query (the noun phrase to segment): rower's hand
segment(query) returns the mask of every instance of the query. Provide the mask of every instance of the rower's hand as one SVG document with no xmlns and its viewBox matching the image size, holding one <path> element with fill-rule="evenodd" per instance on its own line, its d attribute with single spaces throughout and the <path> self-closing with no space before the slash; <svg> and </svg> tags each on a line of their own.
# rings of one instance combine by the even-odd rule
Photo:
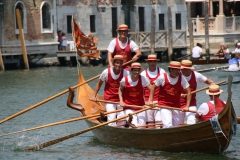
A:
<svg viewBox="0 0 240 160">
<path fill-rule="evenodd" d="M 125 103 L 121 101 L 120 101 L 119 105 L 120 103 L 120 107 L 121 105 L 124 109 Z"/>
<path fill-rule="evenodd" d="M 182 112 L 188 112 L 189 111 L 189 107 L 185 106 L 187 107 L 182 108 Z"/>
<path fill-rule="evenodd" d="M 181 98 L 186 98 L 186 94 L 181 94 Z"/>
<path fill-rule="evenodd" d="M 90 98 L 90 100 L 96 102 L 97 100 L 98 99 L 94 96 Z"/>
<path fill-rule="evenodd" d="M 146 105 L 152 107 L 154 107 L 155 103 L 152 102 L 154 101 L 147 101 Z"/>
</svg>

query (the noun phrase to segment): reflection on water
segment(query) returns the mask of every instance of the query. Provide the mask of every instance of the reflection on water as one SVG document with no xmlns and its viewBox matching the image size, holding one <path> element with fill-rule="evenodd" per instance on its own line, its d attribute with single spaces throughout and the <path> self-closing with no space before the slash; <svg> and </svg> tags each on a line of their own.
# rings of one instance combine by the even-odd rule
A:
<svg viewBox="0 0 240 160">
<path fill-rule="evenodd" d="M 23 152 L 24 147 L 38 144 L 64 136 L 78 131 L 87 128 L 87 126 L 84 121 L 79 121 L 28 132 L 2 137 L 0 137 L 0 159 L 197 159 L 240 159 L 240 131 L 238 130 L 236 135 L 233 139 L 227 151 L 220 155 L 209 155 L 193 153 L 170 153 L 158 151 L 139 150 L 131 148 L 124 148 L 103 144 L 96 139 L 90 131 L 79 136 L 51 146 L 40 151 L 30 152 Z M 12 71 L 6 71 L 0 74 L 0 120 L 5 118 L 35 104 L 68 88 L 77 84 L 77 68 L 59 67 L 51 67 L 49 68 L 43 68 L 31 69 L 27 71 L 16 70 Z M 66 107 L 67 93 L 53 100 L 23 114 L 0 125 L 0 134 L 21 130 L 53 122 L 74 118 L 79 116 L 78 112 Z M 100 66 L 96 67 L 82 67 L 81 70 L 86 80 L 101 73 L 106 68 Z M 240 109 L 238 105 L 240 104 L 239 91 L 239 84 L 234 84 L 232 88 L 232 99 L 237 115 L 240 115 Z M 223 75 L 219 76 L 219 71 L 214 70 L 203 74 L 217 82 L 227 79 L 227 75 Z M 208 97 L 203 90 L 197 94 L 198 105 L 208 100 Z M 200 65 L 195 67 L 195 70 L 203 69 L 220 66 L 222 65 Z M 222 100 L 226 100 L 227 96 L 227 85 L 220 86 L 224 91 L 221 95 Z M 166 70 L 169 64 L 163 63 L 158 65 Z M 97 80 L 88 83 L 93 88 Z M 233 78 L 240 80 L 240 75 Z M 205 86 L 202 83 L 198 88 Z M 147 64 L 141 65 L 145 68 Z M 103 86 L 100 92 L 103 93 Z"/>
</svg>

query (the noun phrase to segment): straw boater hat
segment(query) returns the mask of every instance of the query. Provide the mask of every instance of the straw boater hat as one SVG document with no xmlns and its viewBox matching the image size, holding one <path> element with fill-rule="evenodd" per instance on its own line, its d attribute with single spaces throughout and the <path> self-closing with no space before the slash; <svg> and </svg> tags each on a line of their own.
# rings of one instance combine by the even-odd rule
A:
<svg viewBox="0 0 240 160">
<path fill-rule="evenodd" d="M 159 61 L 159 59 L 157 59 L 157 56 L 153 54 L 149 54 L 151 55 L 148 55 L 148 58 L 144 60 L 147 61 Z"/>
<path fill-rule="evenodd" d="M 136 69 L 141 69 L 141 64 L 137 62 L 135 62 L 131 64 L 131 69 L 138 68 Z"/>
<path fill-rule="evenodd" d="M 126 24 L 123 24 L 119 25 L 119 28 L 115 30 L 118 32 L 120 30 L 126 31 L 130 31 L 130 30 Z"/>
<path fill-rule="evenodd" d="M 209 85 L 209 90 L 206 90 L 206 94 L 211 95 L 217 95 L 223 92 L 223 90 L 220 90 L 219 86 L 217 85 L 211 85 L 210 87 Z"/>
<path fill-rule="evenodd" d="M 177 61 L 171 61 L 169 66 L 167 67 L 172 68 L 181 69 L 181 63 Z"/>
<path fill-rule="evenodd" d="M 112 61 L 117 60 L 122 60 L 123 61 L 124 60 L 122 55 L 115 55 L 113 59 L 112 57 Z"/>
<path fill-rule="evenodd" d="M 181 69 L 185 68 L 188 69 L 194 69 L 193 65 L 192 67 L 192 62 L 189 60 L 182 60 L 181 63 Z"/>
</svg>

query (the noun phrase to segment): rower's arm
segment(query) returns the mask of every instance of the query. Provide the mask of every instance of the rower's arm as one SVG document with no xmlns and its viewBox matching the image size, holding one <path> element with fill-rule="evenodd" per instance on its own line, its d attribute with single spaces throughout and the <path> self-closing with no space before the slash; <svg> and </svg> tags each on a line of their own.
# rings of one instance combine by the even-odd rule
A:
<svg viewBox="0 0 240 160">
<path fill-rule="evenodd" d="M 135 61 L 140 57 L 141 57 L 142 54 L 140 50 L 138 48 L 136 51 L 135 49 L 135 54 L 132 59 L 134 61 Z"/>
<path fill-rule="evenodd" d="M 122 94 L 123 96 L 124 85 L 123 87 L 121 83 L 119 89 L 119 91 L 118 89 L 120 103 L 121 106 L 124 106 L 123 98 Z"/>
<path fill-rule="evenodd" d="M 196 122 L 197 123 L 201 121 L 200 117 L 202 117 L 198 114 L 200 113 L 197 113 L 195 114 Z"/>
<path fill-rule="evenodd" d="M 112 67 L 113 66 L 112 61 L 112 52 L 108 51 L 108 59 L 109 67 Z"/>
<path fill-rule="evenodd" d="M 185 106 L 182 110 L 183 111 L 188 111 L 189 109 L 190 104 L 191 100 L 191 91 L 190 87 L 189 87 L 184 90 L 188 93 L 186 94 L 187 96 L 186 108 Z"/>
<path fill-rule="evenodd" d="M 94 94 L 93 95 L 93 99 L 95 97 L 96 98 L 97 97 L 97 93 L 98 93 L 103 83 L 103 81 L 101 80 L 99 80 L 95 87 Z"/>
<path fill-rule="evenodd" d="M 153 85 L 150 85 L 150 92 L 149 99 L 149 103 L 152 103 L 153 102 L 153 98 L 155 90 L 156 85 L 155 84 L 151 84 Z"/>
<path fill-rule="evenodd" d="M 208 77 L 204 83 L 206 84 L 210 84 L 209 85 L 215 84 L 214 81 L 209 78 Z"/>
</svg>

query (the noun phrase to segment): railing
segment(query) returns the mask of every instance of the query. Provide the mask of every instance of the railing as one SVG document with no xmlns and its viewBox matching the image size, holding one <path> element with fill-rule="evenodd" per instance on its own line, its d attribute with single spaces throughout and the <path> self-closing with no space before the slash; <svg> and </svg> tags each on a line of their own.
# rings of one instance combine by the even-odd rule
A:
<svg viewBox="0 0 240 160">
<path fill-rule="evenodd" d="M 151 45 L 151 32 L 129 32 L 129 38 L 133 40 L 141 49 L 147 48 L 149 49 Z M 155 49 L 166 49 L 168 46 L 168 37 L 167 31 L 158 31 L 156 32 L 155 33 Z M 176 30 L 177 31 L 173 31 L 173 48 L 179 48 L 186 47 L 186 31 Z"/>
</svg>

